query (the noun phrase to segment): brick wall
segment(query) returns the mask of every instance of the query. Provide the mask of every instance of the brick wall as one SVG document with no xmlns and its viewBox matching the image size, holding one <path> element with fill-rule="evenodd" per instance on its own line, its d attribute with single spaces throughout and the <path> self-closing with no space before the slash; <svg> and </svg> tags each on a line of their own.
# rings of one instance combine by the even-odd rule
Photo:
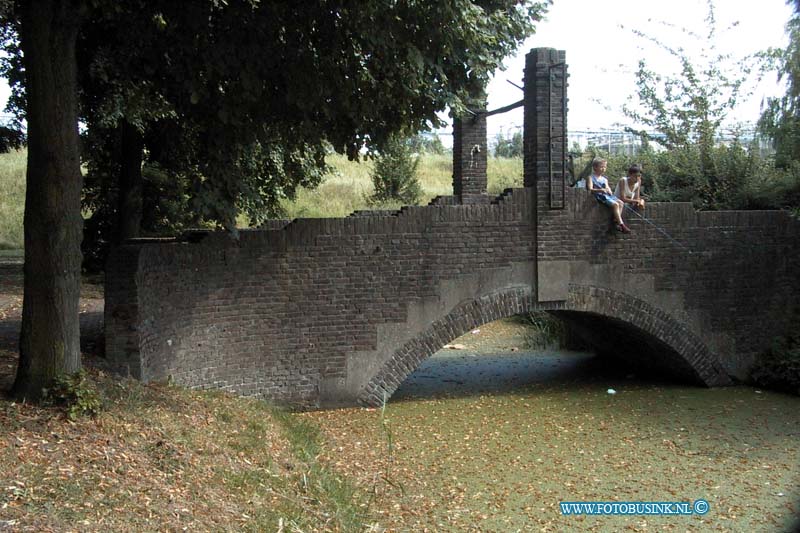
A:
<svg viewBox="0 0 800 533">
<path fill-rule="evenodd" d="M 548 187 L 539 190 L 547 194 L 553 205 L 561 205 L 563 177 L 566 171 L 567 97 L 567 72 L 565 52 L 547 48 L 536 48 L 526 55 L 524 106 L 524 130 L 523 134 L 524 160 L 524 187 L 532 187 L 538 183 Z"/>
<path fill-rule="evenodd" d="M 567 190 L 567 209 L 555 210 L 533 204 L 528 189 L 518 189 L 489 205 L 409 207 L 390 216 L 295 221 L 281 230 L 243 231 L 238 242 L 223 234 L 211 233 L 197 242 L 143 242 L 117 248 L 108 264 L 106 318 L 108 356 L 118 369 L 145 380 L 171 379 L 190 387 L 213 387 L 305 406 L 374 403 L 390 392 L 426 357 L 457 336 L 488 321 L 531 309 L 551 309 L 603 350 L 633 361 L 645 359 L 654 366 L 705 384 L 725 384 L 727 374 L 742 375 L 754 354 L 782 329 L 798 290 L 798 223 L 781 212 L 696 213 L 687 204 L 650 204 L 646 215 L 691 251 L 683 250 L 643 221 L 630 218 L 631 235 L 614 233 L 607 211 L 582 190 Z M 534 248 L 532 213 L 537 213 L 538 247 Z"/>
<path fill-rule="evenodd" d="M 396 346 L 414 338 L 431 323 L 467 301 L 531 284 L 532 273 L 526 269 L 534 257 L 528 195 L 521 189 L 518 194 L 503 196 L 490 205 L 413 207 L 385 216 L 350 217 L 343 219 L 296 220 L 282 229 L 241 232 L 238 242 L 223 234 L 209 234 L 199 242 L 133 243 L 115 250 L 108 265 L 106 320 L 109 333 L 108 356 L 119 370 L 148 381 L 168 379 L 190 387 L 214 387 L 302 405 L 353 403 L 373 372 L 391 356 Z"/>
<path fill-rule="evenodd" d="M 600 205 L 584 189 L 568 189 L 566 210 L 551 210 L 540 194 L 537 210 L 538 302 L 567 301 L 575 287 L 602 287 L 641 299 L 673 316 L 706 344 L 722 363 L 727 374 L 743 379 L 756 354 L 768 345 L 772 337 L 785 331 L 792 306 L 800 289 L 797 274 L 800 270 L 800 224 L 782 211 L 697 212 L 688 204 L 648 204 L 644 214 L 656 227 L 627 212 L 625 218 L 633 233 L 624 235 L 615 231 L 607 208 Z M 664 339 L 669 343 L 679 342 L 688 333 L 677 330 Z M 590 336 L 604 337 L 609 332 L 599 327 Z M 617 336 L 621 344 L 625 342 L 626 332 L 620 331 Z M 578 324 L 585 315 L 571 317 Z M 664 230 L 674 241 L 660 232 Z"/>
</svg>

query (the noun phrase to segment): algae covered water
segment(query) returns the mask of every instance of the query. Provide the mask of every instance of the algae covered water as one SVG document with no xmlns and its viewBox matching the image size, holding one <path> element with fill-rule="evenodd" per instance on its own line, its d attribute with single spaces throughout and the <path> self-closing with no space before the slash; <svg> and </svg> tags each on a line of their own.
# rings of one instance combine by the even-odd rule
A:
<svg viewBox="0 0 800 533">
<path fill-rule="evenodd" d="M 467 350 L 444 351 L 429 359 L 404 383 L 384 409 L 352 409 L 304 414 L 321 426 L 326 443 L 323 461 L 355 483 L 364 494 L 374 526 L 394 531 L 686 531 L 793 531 L 800 511 L 800 398 L 744 387 L 708 389 L 656 381 L 608 369 L 602 361 L 588 354 L 528 352 L 518 349 Z M 690 510 L 699 499 L 709 502 L 705 514 L 599 516 L 564 514 L 563 502 L 688 502 Z"/>
</svg>

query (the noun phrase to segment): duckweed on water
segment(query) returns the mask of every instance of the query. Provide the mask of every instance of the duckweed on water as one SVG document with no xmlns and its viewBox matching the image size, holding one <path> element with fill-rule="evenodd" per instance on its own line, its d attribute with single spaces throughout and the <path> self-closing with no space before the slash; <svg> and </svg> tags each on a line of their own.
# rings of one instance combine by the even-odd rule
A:
<svg viewBox="0 0 800 533">
<path fill-rule="evenodd" d="M 788 531 L 800 512 L 800 398 L 758 391 L 748 387 L 707 389 L 643 381 L 622 376 L 603 376 L 592 357 L 570 354 L 510 354 L 493 356 L 449 353 L 429 360 L 402 386 L 385 410 L 393 437 L 392 454 L 388 453 L 379 410 L 355 409 L 304 414 L 321 426 L 328 442 L 322 459 L 373 496 L 372 513 L 375 522 L 394 531 L 581 531 L 649 530 Z M 701 516 L 563 516 L 558 503 L 565 501 L 693 501 L 707 499 L 711 511 Z M 613 387 L 618 394 L 606 394 Z"/>
</svg>

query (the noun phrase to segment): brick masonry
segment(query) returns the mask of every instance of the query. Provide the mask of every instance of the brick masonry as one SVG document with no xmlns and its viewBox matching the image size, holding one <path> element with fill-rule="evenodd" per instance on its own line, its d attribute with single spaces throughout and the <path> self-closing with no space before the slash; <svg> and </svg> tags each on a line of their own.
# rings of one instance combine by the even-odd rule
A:
<svg viewBox="0 0 800 533">
<path fill-rule="evenodd" d="M 429 324 L 469 301 L 516 290 L 530 290 L 534 252 L 528 193 L 501 196 L 491 205 L 411 207 L 385 216 L 356 216 L 343 219 L 299 219 L 278 230 L 242 231 L 238 242 L 223 234 L 210 234 L 198 242 L 144 242 L 125 245 L 115 251 L 109 261 L 106 300 L 107 353 L 120 370 L 146 381 L 168 379 L 190 387 L 214 387 L 306 406 L 353 403 L 361 389 L 398 346 L 419 336 Z"/>
<path fill-rule="evenodd" d="M 146 381 L 171 379 L 187 387 L 223 389 L 303 407 L 381 403 L 427 357 L 459 335 L 492 320 L 535 309 L 551 310 L 603 353 L 709 386 L 729 383 L 731 377 L 744 377 L 754 355 L 785 327 L 789 311 L 799 292 L 800 225 L 783 212 L 696 212 L 687 204 L 648 204 L 645 215 L 681 243 L 677 245 L 648 224 L 629 215 L 630 235 L 614 233 L 608 212 L 583 191 L 559 187 L 562 155 L 541 152 L 567 127 L 564 117 L 542 112 L 542 101 L 549 101 L 560 116 L 566 89 L 558 80 L 532 83 L 531 68 L 566 78 L 566 67 L 544 67 L 564 60 L 563 51 L 534 49 L 526 72 L 525 183 L 531 186 L 472 204 L 457 194 L 436 199 L 431 205 L 384 213 L 364 212 L 342 219 L 304 219 L 272 222 L 266 229 L 241 232 L 238 241 L 223 233 L 195 233 L 184 239 L 131 242 L 114 250 L 107 266 L 105 319 L 108 362 L 118 370 Z M 546 129 L 531 138 L 530 129 Z"/>
<path fill-rule="evenodd" d="M 488 154 L 487 135 L 486 97 L 482 95 L 474 99 L 469 107 L 471 112 L 461 117 L 454 117 L 453 144 L 453 188 L 455 197 L 463 204 L 489 203 L 491 199 L 487 194 L 487 158 Z"/>
</svg>

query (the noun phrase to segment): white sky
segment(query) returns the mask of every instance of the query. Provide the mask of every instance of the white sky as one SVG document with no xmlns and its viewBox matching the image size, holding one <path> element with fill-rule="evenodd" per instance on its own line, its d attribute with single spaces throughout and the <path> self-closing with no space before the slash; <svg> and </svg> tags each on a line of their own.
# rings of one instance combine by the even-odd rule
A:
<svg viewBox="0 0 800 533">
<path fill-rule="evenodd" d="M 645 58 L 652 70 L 671 68 L 655 46 L 633 35 L 628 28 L 636 28 L 674 47 L 682 46 L 699 54 L 699 49 L 693 40 L 661 23 L 687 28 L 704 36 L 708 34 L 704 23 L 707 13 L 706 0 L 555 0 L 544 20 L 538 24 L 536 34 L 525 42 L 516 56 L 506 61 L 506 70 L 497 73 L 489 88 L 488 109 L 493 109 L 519 101 L 523 93 L 505 80 L 522 85 L 525 55 L 533 47 L 549 47 L 565 50 L 569 76 L 568 96 L 569 100 L 568 127 L 570 131 L 595 130 L 614 127 L 615 123 L 628 123 L 620 111 L 629 96 L 635 94 L 634 75 L 639 59 Z M 755 3 L 743 0 L 715 0 L 715 9 L 718 35 L 716 41 L 717 51 L 741 57 L 769 47 L 785 47 L 789 40 L 784 30 L 793 9 L 783 0 L 760 0 Z M 733 118 L 735 122 L 755 122 L 759 115 L 760 103 L 765 95 L 781 94 L 775 76 L 771 75 L 758 86 L 750 100 L 741 104 Z M 499 132 L 523 126 L 522 108 L 488 118 L 489 138 Z M 738 27 L 726 30 L 736 20 Z"/>
</svg>

